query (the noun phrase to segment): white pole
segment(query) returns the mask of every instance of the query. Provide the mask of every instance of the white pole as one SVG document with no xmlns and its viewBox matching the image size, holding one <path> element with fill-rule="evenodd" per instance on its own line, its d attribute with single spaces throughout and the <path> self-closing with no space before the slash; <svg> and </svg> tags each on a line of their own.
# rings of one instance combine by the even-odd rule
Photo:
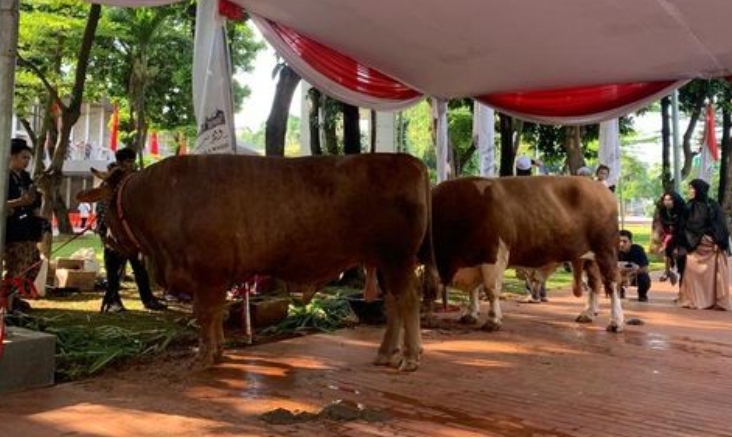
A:
<svg viewBox="0 0 732 437">
<path fill-rule="evenodd" d="M 0 0 L 0 53 L 0 217 L 6 217 L 7 190 L 8 176 L 8 159 L 10 152 L 10 140 L 13 133 L 13 107 L 14 83 L 18 38 L 19 12 L 19 0 Z M 0 222 L 0 266 L 2 263 L 2 254 L 4 250 L 6 222 L 3 218 Z"/>
<path fill-rule="evenodd" d="M 679 113 L 678 90 L 674 90 L 672 94 L 672 135 L 673 157 L 673 166 L 674 188 L 675 191 L 679 192 L 681 181 L 680 157 L 681 153 L 679 139 Z"/>
</svg>

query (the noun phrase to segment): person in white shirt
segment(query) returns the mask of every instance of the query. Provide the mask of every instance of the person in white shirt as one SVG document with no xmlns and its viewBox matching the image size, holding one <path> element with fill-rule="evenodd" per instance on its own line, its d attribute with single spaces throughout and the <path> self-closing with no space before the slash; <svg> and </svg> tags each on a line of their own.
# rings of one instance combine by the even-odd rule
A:
<svg viewBox="0 0 732 437">
<path fill-rule="evenodd" d="M 80 227 L 85 228 L 87 224 L 90 214 L 92 207 L 88 202 L 82 202 L 78 205 L 78 209 L 80 220 Z"/>
</svg>

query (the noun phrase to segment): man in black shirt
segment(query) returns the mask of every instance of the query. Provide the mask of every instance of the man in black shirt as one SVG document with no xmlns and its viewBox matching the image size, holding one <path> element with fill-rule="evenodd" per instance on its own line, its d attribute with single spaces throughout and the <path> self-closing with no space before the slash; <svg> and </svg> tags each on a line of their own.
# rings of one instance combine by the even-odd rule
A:
<svg viewBox="0 0 732 437">
<path fill-rule="evenodd" d="M 621 286 L 628 285 L 636 285 L 638 289 L 638 302 L 648 302 L 648 294 L 651 284 L 651 280 L 648 272 L 649 264 L 647 256 L 642 246 L 632 243 L 633 236 L 631 232 L 626 230 L 619 231 L 619 247 L 618 258 L 621 275 Z M 621 291 L 621 297 L 624 297 L 624 291 Z"/>
</svg>

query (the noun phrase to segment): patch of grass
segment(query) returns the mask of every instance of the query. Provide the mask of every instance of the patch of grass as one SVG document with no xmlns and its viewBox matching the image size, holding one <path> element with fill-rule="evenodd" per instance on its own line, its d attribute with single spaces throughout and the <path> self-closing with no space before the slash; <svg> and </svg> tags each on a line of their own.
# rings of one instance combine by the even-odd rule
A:
<svg viewBox="0 0 732 437">
<path fill-rule="evenodd" d="M 59 258 L 67 258 L 79 249 L 92 247 L 94 249 L 98 259 L 101 260 L 102 256 L 102 246 L 101 241 L 98 235 L 90 233 L 87 233 L 78 237 L 71 235 L 60 235 L 54 236 L 53 241 L 51 257 L 52 259 Z"/>
</svg>

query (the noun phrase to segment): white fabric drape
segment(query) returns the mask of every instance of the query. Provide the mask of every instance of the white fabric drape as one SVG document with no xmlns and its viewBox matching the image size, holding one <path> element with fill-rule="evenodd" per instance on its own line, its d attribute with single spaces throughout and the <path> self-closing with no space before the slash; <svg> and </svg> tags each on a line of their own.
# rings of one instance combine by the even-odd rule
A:
<svg viewBox="0 0 732 437">
<path fill-rule="evenodd" d="M 315 70 L 306 62 L 286 43 L 272 27 L 268 21 L 254 14 L 250 14 L 253 21 L 257 26 L 264 37 L 287 62 L 289 66 L 293 69 L 305 80 L 324 93 L 338 100 L 355 106 L 373 109 L 379 111 L 394 111 L 408 108 L 423 100 L 422 96 L 407 100 L 395 100 L 380 98 L 357 92 L 341 85 Z"/>
<path fill-rule="evenodd" d="M 473 128 L 473 140 L 479 153 L 480 175 L 486 177 L 492 177 L 496 175 L 495 143 L 495 112 L 491 107 L 484 105 L 477 101 L 474 101 Z"/>
<path fill-rule="evenodd" d="M 448 151 L 448 131 L 447 108 L 447 99 L 432 98 L 433 120 L 435 125 L 436 133 L 436 161 L 437 181 L 438 183 L 448 179 L 450 172 L 449 165 L 447 161 Z"/>
<path fill-rule="evenodd" d="M 608 180 L 609 186 L 617 185 L 621 173 L 620 150 L 620 142 L 619 121 L 618 118 L 600 123 L 599 140 L 599 163 L 610 167 L 610 174 Z"/>
<path fill-rule="evenodd" d="M 235 153 L 234 116 L 231 80 L 230 58 L 226 42 L 225 19 L 218 14 L 218 0 L 199 0 L 197 7 L 195 42 L 194 48 L 193 89 L 194 110 L 198 127 L 198 134 L 195 146 L 192 150 L 192 154 Z"/>
</svg>

